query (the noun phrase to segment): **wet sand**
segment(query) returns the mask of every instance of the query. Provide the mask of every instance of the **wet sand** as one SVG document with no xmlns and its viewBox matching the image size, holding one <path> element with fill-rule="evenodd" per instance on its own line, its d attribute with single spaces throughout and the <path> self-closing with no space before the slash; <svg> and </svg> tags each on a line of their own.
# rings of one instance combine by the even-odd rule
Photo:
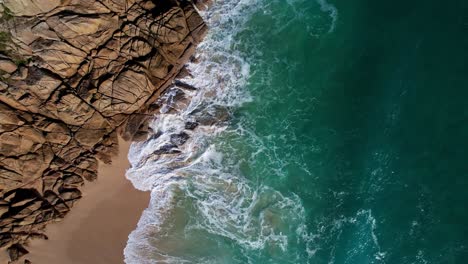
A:
<svg viewBox="0 0 468 264">
<path fill-rule="evenodd" d="M 130 232 L 135 229 L 142 212 L 148 205 L 150 197 L 150 192 L 141 192 L 133 188 L 132 183 L 125 178 L 125 172 L 129 165 L 127 158 L 129 143 L 121 141 L 120 146 L 119 156 L 114 158 L 112 165 L 100 164 L 99 168 L 98 181 L 86 184 L 83 189 L 83 198 L 74 206 L 69 214 L 59 223 L 50 224 L 45 231 L 50 240 L 33 240 L 27 248 L 31 252 L 24 257 L 34 264 L 82 264 L 86 263 L 113 264 L 123 263 L 123 250 L 125 246 Z"/>
</svg>

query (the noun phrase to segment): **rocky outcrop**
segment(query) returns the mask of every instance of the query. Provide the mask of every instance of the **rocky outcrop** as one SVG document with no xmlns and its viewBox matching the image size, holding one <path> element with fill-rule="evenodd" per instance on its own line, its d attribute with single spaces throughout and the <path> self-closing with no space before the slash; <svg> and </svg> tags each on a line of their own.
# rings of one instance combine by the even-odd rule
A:
<svg viewBox="0 0 468 264">
<path fill-rule="evenodd" d="M 63 217 L 81 196 L 81 189 L 84 182 L 96 179 L 98 160 L 109 162 L 116 151 L 118 133 L 127 140 L 144 138 L 147 127 L 146 120 L 159 107 L 154 102 L 170 84 L 193 53 L 195 46 L 202 38 L 206 27 L 191 1 L 169 0 L 4 0 L 0 31 L 0 247 L 7 248 L 13 260 L 28 252 L 23 246 L 29 238 L 47 238 L 43 231 L 46 225 Z M 174 138 L 174 144 L 181 144 L 186 139 L 185 135 L 179 135 Z"/>
</svg>

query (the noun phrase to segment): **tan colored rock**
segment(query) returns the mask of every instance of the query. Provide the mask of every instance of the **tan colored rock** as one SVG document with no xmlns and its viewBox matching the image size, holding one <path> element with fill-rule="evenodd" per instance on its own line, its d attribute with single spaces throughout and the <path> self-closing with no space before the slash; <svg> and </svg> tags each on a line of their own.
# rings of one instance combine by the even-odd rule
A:
<svg viewBox="0 0 468 264">
<path fill-rule="evenodd" d="M 76 95 L 72 93 L 67 93 L 65 94 L 61 91 L 56 91 L 49 101 L 46 103 L 45 108 L 54 115 L 53 117 L 61 120 L 68 125 L 79 126 L 83 125 L 88 120 L 92 117 L 95 111 L 93 108 Z"/>
<path fill-rule="evenodd" d="M 21 156 L 17 157 L 8 157 L 0 160 L 0 166 L 11 173 L 6 175 L 17 176 L 17 174 L 22 175 L 21 181 L 20 182 L 16 180 L 17 178 L 13 178 L 14 180 L 9 182 L 3 179 L 4 184 L 3 189 L 9 190 L 13 188 L 22 186 L 29 185 L 37 189 L 38 192 L 42 192 L 42 185 L 37 185 L 37 179 L 41 177 L 43 173 L 48 167 L 54 156 L 50 149 L 42 147 L 37 152 L 33 153 L 25 154 Z"/>
<path fill-rule="evenodd" d="M 119 74 L 115 80 L 107 80 L 99 87 L 99 91 L 102 95 L 101 100 L 96 101 L 93 105 L 97 109 L 105 116 L 111 116 L 116 113 L 130 114 L 140 109 L 155 89 L 154 87 L 146 75 L 132 70 L 128 70 Z"/>
<path fill-rule="evenodd" d="M 82 186 L 84 183 L 84 182 L 83 178 L 75 174 L 71 174 L 73 175 L 65 176 L 64 175 L 63 184 L 64 182 L 63 186 L 66 188 L 74 188 Z"/>
<path fill-rule="evenodd" d="M 149 58 L 147 62 L 145 62 L 145 65 L 148 69 L 149 73 L 151 77 L 155 77 L 161 80 L 164 80 L 168 75 L 172 67 L 172 65 L 167 61 L 165 59 L 160 53 L 156 54 L 150 58 Z"/>
<path fill-rule="evenodd" d="M 43 62 L 39 65 L 58 74 L 63 78 L 67 78 L 75 74 L 77 70 L 80 65 L 85 59 L 87 55 L 85 52 L 70 45 L 65 42 L 61 41 L 39 39 L 32 43 L 32 47 L 33 53 L 41 58 Z"/>
<path fill-rule="evenodd" d="M 12 155 L 16 156 L 26 154 L 30 152 L 35 152 L 44 144 L 45 140 L 41 132 L 31 127 L 24 126 L 9 132 L 5 132 L 0 135 L 0 147 L 1 145 L 0 153 L 5 154 Z"/>
<path fill-rule="evenodd" d="M 87 149 L 92 149 L 96 144 L 102 140 L 104 136 L 108 134 L 108 131 L 102 129 L 100 130 L 92 129 L 80 128 L 75 134 L 75 138 L 80 145 Z"/>
<path fill-rule="evenodd" d="M 47 19 L 46 22 L 50 29 L 52 29 L 60 38 L 65 40 L 76 48 L 88 53 L 99 44 L 104 42 L 111 37 L 113 32 L 119 28 L 120 21 L 119 21 L 117 16 L 110 14 L 104 14 L 98 17 L 81 17 L 76 15 L 62 16 L 53 16 Z"/>
<path fill-rule="evenodd" d="M 62 203 L 57 203 L 54 207 L 54 209 L 58 211 L 59 213 L 63 215 L 63 214 L 67 213 L 70 209 L 69 208 L 65 203 L 61 202 Z"/>
<path fill-rule="evenodd" d="M 9 211 L 9 206 L 5 205 L 0 205 L 0 217 L 5 213 Z"/>
<path fill-rule="evenodd" d="M 20 219 L 30 215 L 36 212 L 36 214 L 41 213 L 36 211 L 41 207 L 42 203 L 42 201 L 37 201 L 28 205 L 24 208 L 18 212 L 14 215 L 13 214 L 13 218 L 18 219 Z"/>
<path fill-rule="evenodd" d="M 0 128 L 0 131 L 6 131 L 8 130 L 4 128 L 4 126 L 11 125 L 14 127 L 20 126 L 25 124 L 26 119 L 25 118 L 21 118 L 15 110 L 0 102 L 0 117 L 2 128 Z M 25 113 L 20 113 L 23 115 L 28 115 Z"/>
<path fill-rule="evenodd" d="M 23 178 L 23 175 L 17 172 L 6 169 L 0 168 L 0 184 L 5 190 L 0 191 L 0 194 L 2 194 L 7 190 L 8 190 L 21 187 Z"/>
<path fill-rule="evenodd" d="M 17 16 L 34 16 L 40 14 L 46 13 L 50 11 L 59 6 L 61 0 L 4 0 L 4 4 Z"/>
<path fill-rule="evenodd" d="M 60 146 L 54 145 L 52 148 L 56 156 L 57 156 L 63 160 L 68 160 L 72 161 L 77 158 L 85 151 L 73 137 L 65 146 Z"/>
<path fill-rule="evenodd" d="M 30 67 L 26 78 L 24 82 L 17 83 L 17 86 L 24 90 L 29 92 L 33 94 L 43 102 L 48 99 L 53 92 L 61 85 L 62 81 L 56 77 L 50 75 L 39 69 L 35 67 Z"/>
<path fill-rule="evenodd" d="M 22 245 L 18 244 L 15 244 L 8 248 L 8 253 L 11 260 L 14 261 L 18 260 L 19 258 L 28 253 L 28 252 Z"/>
<path fill-rule="evenodd" d="M 70 200 L 74 200 L 80 198 L 81 196 L 81 192 L 77 189 L 65 189 L 65 190 L 61 192 L 59 196 L 64 200 L 66 201 Z"/>
<path fill-rule="evenodd" d="M 150 31 L 155 33 L 157 41 L 162 44 L 177 43 L 183 40 L 190 32 L 186 23 L 186 18 L 184 14 L 182 9 L 178 7 L 174 7 L 167 12 L 156 18 L 156 22 L 152 23 Z"/>
<path fill-rule="evenodd" d="M 11 61 L 9 60 L 0 60 L 0 72 L 2 71 L 10 74 L 16 71 L 17 69 L 17 65 Z"/>
<path fill-rule="evenodd" d="M 11 207 L 20 207 L 36 199 L 36 197 L 32 197 L 34 198 L 30 198 L 24 199 L 12 204 Z"/>
<path fill-rule="evenodd" d="M 81 14 L 106 14 L 111 12 L 106 6 L 99 1 L 91 0 L 70 0 L 67 5 L 57 8 L 57 12 L 65 10 L 69 11 L 73 11 L 74 13 Z M 104 2 L 106 1 L 101 1 Z"/>
<path fill-rule="evenodd" d="M 132 39 L 126 43 L 122 48 L 122 50 L 133 58 L 137 58 L 146 56 L 147 55 L 151 52 L 153 48 L 150 44 L 145 41 L 138 39 Z"/>
<path fill-rule="evenodd" d="M 50 122 L 47 126 L 42 129 L 45 135 L 45 140 L 48 142 L 57 144 L 66 145 L 71 139 L 70 130 L 63 124 Z"/>
<path fill-rule="evenodd" d="M 109 164 L 118 150 L 118 133 L 128 139 L 145 139 L 148 128 L 148 116 L 154 113 L 153 102 L 164 92 L 192 54 L 206 27 L 190 1 L 168 1 L 161 5 L 156 1 L 147 0 L 4 0 L 5 5 L 17 16 L 1 27 L 10 31 L 9 56 L 0 56 L 0 121 L 0 247 L 10 247 L 14 259 L 22 252 L 21 247 L 31 237 L 46 238 L 41 231 L 47 223 L 62 218 L 81 197 L 81 189 L 85 180 L 92 181 L 97 177 L 97 158 Z"/>
</svg>

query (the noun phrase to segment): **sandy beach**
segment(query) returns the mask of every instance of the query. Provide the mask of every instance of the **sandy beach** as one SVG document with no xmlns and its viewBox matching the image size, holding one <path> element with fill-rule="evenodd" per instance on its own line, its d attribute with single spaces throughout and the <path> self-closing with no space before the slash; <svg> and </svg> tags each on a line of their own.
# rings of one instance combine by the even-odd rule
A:
<svg viewBox="0 0 468 264">
<path fill-rule="evenodd" d="M 127 155 L 130 143 L 120 140 L 120 146 L 119 155 L 113 159 L 112 165 L 100 164 L 98 178 L 95 182 L 87 183 L 82 190 L 83 198 L 76 204 L 68 215 L 60 222 L 49 225 L 46 230 L 49 240 L 32 240 L 27 249 L 31 252 L 24 257 L 36 264 L 82 264 L 87 263 L 112 264 L 123 263 L 123 250 L 126 244 L 129 233 L 134 230 L 143 210 L 148 206 L 150 196 L 150 192 L 142 192 L 134 189 L 130 181 L 125 178 L 125 172 L 129 165 Z"/>
</svg>

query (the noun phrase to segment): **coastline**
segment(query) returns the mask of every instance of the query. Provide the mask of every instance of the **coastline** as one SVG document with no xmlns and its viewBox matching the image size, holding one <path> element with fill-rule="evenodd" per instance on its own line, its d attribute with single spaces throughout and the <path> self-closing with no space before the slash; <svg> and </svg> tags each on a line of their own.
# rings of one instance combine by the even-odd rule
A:
<svg viewBox="0 0 468 264">
<path fill-rule="evenodd" d="M 87 238 L 82 238 L 82 234 L 90 231 L 80 224 L 97 221 L 95 215 L 105 218 L 113 213 L 108 208 L 124 209 L 114 201 L 121 197 L 129 198 L 125 189 L 134 190 L 123 178 L 125 168 L 120 168 L 121 179 L 97 179 L 98 183 L 82 186 L 83 181 L 94 181 L 98 174 L 103 178 L 103 172 L 97 171 L 98 159 L 106 162 L 112 160 L 113 150 L 117 143 L 117 131 L 124 140 L 138 140 L 146 137 L 149 118 L 158 107 L 154 103 L 169 86 L 193 54 L 208 29 L 191 1 L 171 1 L 162 5 L 140 0 L 131 3 L 104 1 L 90 9 L 86 3 L 52 1 L 39 10 L 35 0 L 29 0 L 22 3 L 13 1 L 0 8 L 0 27 L 7 37 L 0 41 L 6 55 L 0 61 L 1 88 L 0 103 L 0 146 L 2 158 L 0 169 L 0 247 L 11 254 L 11 261 L 15 261 L 29 250 L 40 251 L 29 247 L 38 243 L 29 240 L 50 236 L 46 246 L 54 249 L 53 255 L 64 249 L 63 256 L 75 256 L 84 246 L 94 251 Z M 149 199 L 148 193 L 140 204 L 141 208 L 125 214 L 137 216 L 133 222 L 118 214 L 113 217 L 132 224 L 118 240 L 126 241 L 128 233 L 135 227 L 142 210 L 147 206 Z M 67 238 L 54 228 L 45 229 L 47 225 L 62 226 L 72 221 L 72 227 L 61 229 L 82 244 L 70 246 Z M 121 258 L 124 241 L 117 246 L 117 262 Z M 39 29 L 30 28 L 42 19 L 49 20 Z M 66 219 L 80 217 L 80 221 L 60 220 L 70 212 L 74 212 Z M 92 202 L 81 202 L 82 193 L 96 198 L 86 198 Z M 157 28 L 147 21 L 159 21 Z M 113 161 L 118 166 L 129 163 L 125 162 Z M 4 263 L 3 257 L 7 252 L 1 252 L 0 262 Z M 77 263 L 65 257 L 65 263 Z M 104 254 L 101 247 L 104 242 L 96 246 Z M 32 261 L 34 256 L 24 256 Z M 75 204 L 79 212 L 74 213 Z"/>
<path fill-rule="evenodd" d="M 34 263 L 68 263 L 72 264 L 89 263 L 107 263 L 111 264 L 123 263 L 123 251 L 130 233 L 136 226 L 142 212 L 148 205 L 151 193 L 138 191 L 125 177 L 125 173 L 129 166 L 127 155 L 131 143 L 119 139 L 119 152 L 110 165 L 100 163 L 98 171 L 98 178 L 95 182 L 87 183 L 83 191 L 83 197 L 65 218 L 60 222 L 50 224 L 46 229 L 48 240 L 37 239 L 31 240 L 27 248 L 31 252 L 24 257 Z"/>
</svg>

